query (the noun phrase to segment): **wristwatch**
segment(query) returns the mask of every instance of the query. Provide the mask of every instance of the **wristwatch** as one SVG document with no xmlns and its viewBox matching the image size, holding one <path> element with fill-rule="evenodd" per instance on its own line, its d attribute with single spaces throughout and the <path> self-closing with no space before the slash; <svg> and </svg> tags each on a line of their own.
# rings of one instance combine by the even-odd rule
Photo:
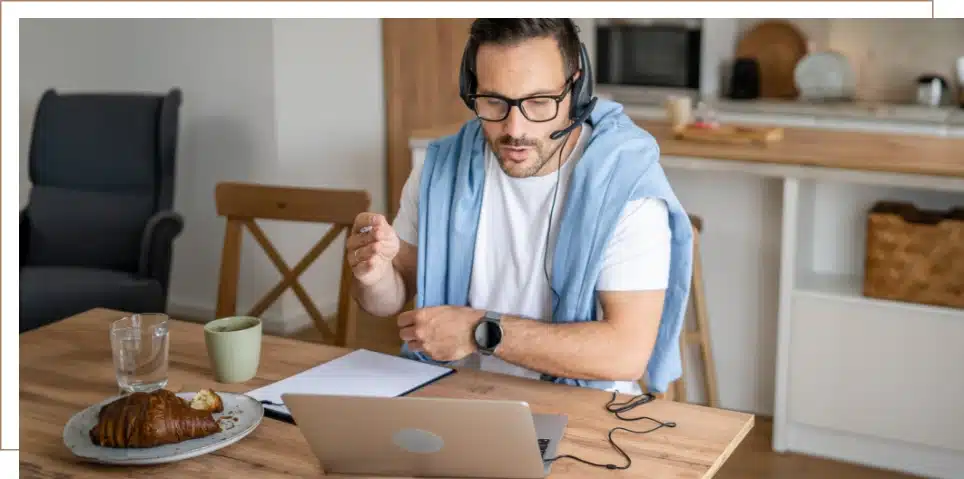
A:
<svg viewBox="0 0 964 479">
<path fill-rule="evenodd" d="M 495 312 L 487 311 L 481 319 L 476 325 L 474 331 L 474 337 L 478 350 L 482 355 L 489 356 L 493 355 L 497 347 L 502 343 L 503 331 L 501 324 L 501 314 Z"/>
</svg>

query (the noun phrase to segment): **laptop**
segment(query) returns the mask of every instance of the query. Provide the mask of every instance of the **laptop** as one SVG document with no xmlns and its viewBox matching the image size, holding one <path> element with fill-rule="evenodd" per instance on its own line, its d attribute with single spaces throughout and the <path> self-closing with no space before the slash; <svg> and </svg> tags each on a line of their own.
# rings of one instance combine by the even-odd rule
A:
<svg viewBox="0 0 964 479">
<path fill-rule="evenodd" d="M 326 474 L 385 476 L 507 478 L 543 478 L 549 475 L 551 464 L 543 459 L 554 457 L 567 425 L 567 415 L 533 414 L 527 403 L 522 401 L 408 397 L 378 397 L 296 394 L 283 394 L 282 399 Z"/>
</svg>

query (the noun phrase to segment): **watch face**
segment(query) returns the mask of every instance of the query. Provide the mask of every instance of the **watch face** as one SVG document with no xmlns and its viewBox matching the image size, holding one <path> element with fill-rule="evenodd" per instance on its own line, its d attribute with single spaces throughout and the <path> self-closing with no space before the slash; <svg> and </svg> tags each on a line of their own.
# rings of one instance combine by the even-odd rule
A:
<svg viewBox="0 0 964 479">
<path fill-rule="evenodd" d="M 474 333 L 476 344 L 480 349 L 489 351 L 498 346 L 501 341 L 501 329 L 495 321 L 484 320 L 476 326 Z"/>
<path fill-rule="evenodd" d="M 486 322 L 487 330 L 487 340 L 488 338 L 487 347 L 490 348 L 494 348 L 500 344 L 501 340 L 501 329 L 497 323 L 493 322 Z"/>
<path fill-rule="evenodd" d="M 476 326 L 474 333 L 476 344 L 479 348 L 488 348 L 488 340 L 489 336 L 488 331 L 488 321 L 483 321 Z"/>
</svg>

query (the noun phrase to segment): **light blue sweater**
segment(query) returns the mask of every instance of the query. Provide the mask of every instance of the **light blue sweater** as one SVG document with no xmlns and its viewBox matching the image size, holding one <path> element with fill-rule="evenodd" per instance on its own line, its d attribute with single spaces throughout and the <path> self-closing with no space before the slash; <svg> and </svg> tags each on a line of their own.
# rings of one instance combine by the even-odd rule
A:
<svg viewBox="0 0 964 479">
<path fill-rule="evenodd" d="M 599 100 L 588 122 L 593 126 L 592 135 L 582 157 L 574 167 L 564 207 L 552 264 L 552 289 L 559 294 L 553 300 L 553 322 L 595 321 L 597 293 L 594 289 L 603 264 L 604 251 L 627 202 L 647 197 L 661 198 L 667 203 L 672 237 L 669 282 L 656 343 L 647 367 L 649 391 L 662 392 L 681 375 L 679 339 L 690 289 L 693 239 L 690 220 L 673 191 L 659 162 L 659 148 L 652 135 L 638 127 L 624 112 L 619 103 Z M 436 140 L 428 146 L 421 181 L 418 214 L 418 262 L 416 308 L 444 305 L 466 306 L 484 185 L 484 140 L 479 119 L 468 121 L 456 134 Z M 542 379 L 558 383 L 605 389 L 612 387 L 614 382 L 573 378 L 557 378 L 544 375 Z M 413 359 L 444 364 L 403 346 L 402 355 Z"/>
</svg>

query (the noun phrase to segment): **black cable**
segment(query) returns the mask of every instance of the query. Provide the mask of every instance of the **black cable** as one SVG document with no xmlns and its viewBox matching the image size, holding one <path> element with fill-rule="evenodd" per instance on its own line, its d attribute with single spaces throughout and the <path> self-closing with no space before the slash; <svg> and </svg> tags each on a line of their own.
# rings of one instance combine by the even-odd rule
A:
<svg viewBox="0 0 964 479">
<path fill-rule="evenodd" d="M 652 432 L 664 427 L 676 428 L 676 422 L 663 422 L 647 416 L 633 417 L 624 417 L 619 414 L 632 410 L 638 406 L 651 402 L 655 397 L 648 392 L 637 396 L 624 403 L 615 403 L 617 394 L 614 390 L 612 397 L 605 407 L 607 411 L 613 413 L 617 418 L 626 421 L 648 420 L 658 424 L 651 429 L 639 431 L 621 427 L 616 427 L 609 430 L 608 437 L 609 442 L 615 450 L 625 458 L 627 464 L 623 466 L 612 464 L 600 464 L 567 454 L 543 460 L 550 463 L 560 459 L 567 458 L 592 466 L 613 470 L 625 470 L 631 466 L 632 461 L 628 454 L 616 444 L 613 438 L 613 433 L 618 430 L 629 432 L 635 434 L 644 434 Z"/>
<path fill-rule="evenodd" d="M 600 464 L 567 454 L 543 460 L 548 464 L 560 459 L 567 458 L 592 466 L 614 470 L 625 470 L 631 466 L 632 460 L 616 443 L 613 438 L 613 433 L 618 430 L 638 434 L 646 434 L 664 427 L 676 428 L 676 422 L 663 422 L 647 416 L 635 417 L 625 417 L 620 414 L 630 411 L 638 406 L 651 402 L 655 397 L 648 392 L 637 396 L 624 403 L 616 403 L 617 394 L 614 390 L 611 398 L 605 406 L 606 410 L 612 413 L 620 420 L 628 421 L 648 420 L 658 424 L 651 429 L 640 431 L 630 429 L 623 427 L 616 427 L 609 430 L 608 437 L 609 442 L 614 449 L 626 459 L 626 465 L 622 466 L 614 464 Z M 561 175 L 561 157 L 571 133 L 571 129 L 566 135 L 559 148 L 557 159 L 557 179 L 553 194 L 553 198 L 549 214 L 549 226 L 546 231 L 544 259 L 544 272 L 553 297 L 550 301 L 558 296 L 552 286 L 551 277 L 548 268 L 548 249 L 553 218 Z M 552 311 L 551 302 L 550 303 L 550 316 Z"/>
<path fill-rule="evenodd" d="M 550 317 L 552 316 L 552 309 L 553 300 L 559 298 L 552 285 L 551 276 L 549 272 L 548 257 L 549 245 L 555 206 L 558 195 L 559 184 L 561 179 L 561 160 L 562 154 L 569 140 L 572 131 L 571 130 L 566 133 L 564 138 L 558 149 L 557 162 L 557 180 L 553 190 L 553 197 L 549 214 L 549 224 L 546 233 L 544 255 L 544 259 L 543 263 L 545 276 L 552 294 L 549 305 Z"/>
</svg>

